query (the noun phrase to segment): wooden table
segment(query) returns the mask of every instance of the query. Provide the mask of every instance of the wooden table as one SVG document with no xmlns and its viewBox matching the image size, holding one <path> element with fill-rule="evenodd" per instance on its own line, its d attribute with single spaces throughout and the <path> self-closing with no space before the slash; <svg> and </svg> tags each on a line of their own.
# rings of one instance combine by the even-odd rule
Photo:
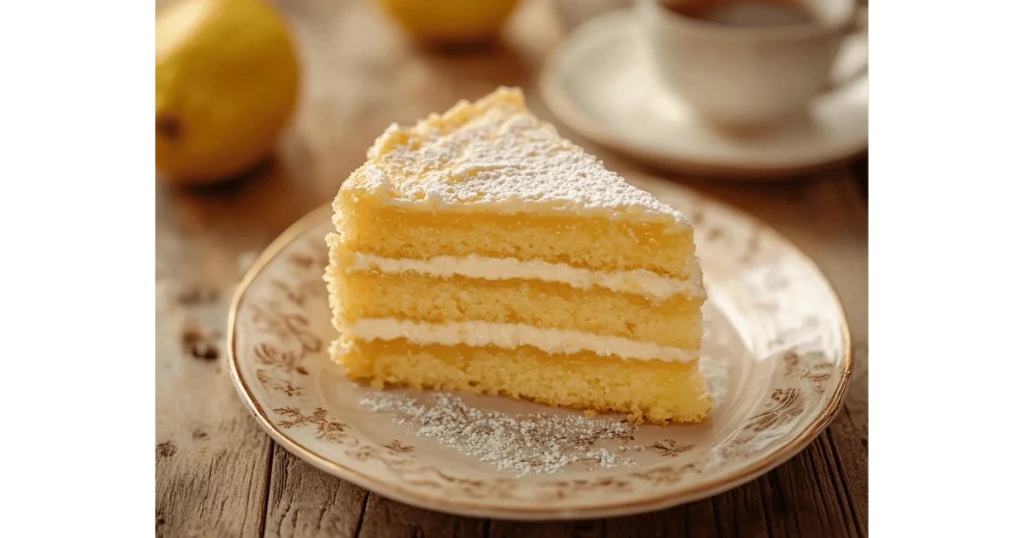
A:
<svg viewBox="0 0 1024 538">
<path fill-rule="evenodd" d="M 826 432 L 792 460 L 754 482 L 709 499 L 645 515 L 604 520 L 552 523 L 523 523 L 462 518 L 410 507 L 371 493 L 316 470 L 275 445 L 243 408 L 228 378 L 224 358 L 227 308 L 235 285 L 256 254 L 293 221 L 334 195 L 342 180 L 363 160 L 367 146 L 391 122 L 409 123 L 430 112 L 443 110 L 459 99 L 481 96 L 499 84 L 523 86 L 536 113 L 551 120 L 536 94 L 534 80 L 540 62 L 562 33 L 546 0 L 526 1 L 509 24 L 506 47 L 470 55 L 434 55 L 412 47 L 370 5 L 360 1 L 282 0 L 278 3 L 293 23 L 305 64 L 305 83 L 299 111 L 275 161 L 244 178 L 215 188 L 187 191 L 158 186 L 156 205 L 156 337 L 156 534 L 162 536 L 462 536 L 466 537 L 535 536 L 855 536 L 867 533 L 867 245 L 866 162 L 780 184 L 738 184 L 675 178 L 696 190 L 739 207 L 775 227 L 808 253 L 831 279 L 847 308 L 857 366 L 844 408 Z M 603 157 L 609 167 L 627 175 L 632 167 L 561 127 L 561 132 Z"/>
</svg>

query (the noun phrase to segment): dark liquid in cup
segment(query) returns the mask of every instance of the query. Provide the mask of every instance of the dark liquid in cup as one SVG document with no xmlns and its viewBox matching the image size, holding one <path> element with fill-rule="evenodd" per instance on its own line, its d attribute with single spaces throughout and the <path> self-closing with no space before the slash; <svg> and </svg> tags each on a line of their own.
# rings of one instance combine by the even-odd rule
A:
<svg viewBox="0 0 1024 538">
<path fill-rule="evenodd" d="M 798 1 L 774 0 L 662 0 L 662 4 L 668 9 L 682 16 L 711 23 L 734 26 L 755 27 L 787 26 L 807 24 L 815 22 L 816 18 L 813 11 Z"/>
</svg>

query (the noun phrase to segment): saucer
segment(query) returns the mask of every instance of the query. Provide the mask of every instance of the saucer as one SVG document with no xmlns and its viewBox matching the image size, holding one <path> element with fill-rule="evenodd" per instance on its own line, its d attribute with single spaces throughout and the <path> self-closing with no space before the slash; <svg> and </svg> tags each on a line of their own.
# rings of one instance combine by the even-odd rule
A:
<svg viewBox="0 0 1024 538">
<path fill-rule="evenodd" d="M 865 69 L 868 45 L 866 33 L 856 34 L 845 40 L 835 64 L 835 78 L 847 82 L 816 98 L 803 116 L 753 136 L 728 136 L 704 126 L 686 104 L 660 87 L 643 50 L 633 10 L 618 10 L 593 18 L 567 37 L 563 45 L 548 59 L 538 84 L 543 98 L 554 115 L 573 130 L 609 148 L 662 169 L 706 175 L 764 179 L 784 179 L 797 174 L 835 165 L 864 153 L 868 147 L 868 77 Z"/>
</svg>

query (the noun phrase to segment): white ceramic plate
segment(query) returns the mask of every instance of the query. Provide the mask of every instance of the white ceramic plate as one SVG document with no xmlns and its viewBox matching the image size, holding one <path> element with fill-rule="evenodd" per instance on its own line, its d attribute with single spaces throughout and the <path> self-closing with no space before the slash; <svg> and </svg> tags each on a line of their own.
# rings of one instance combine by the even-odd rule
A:
<svg viewBox="0 0 1024 538">
<path fill-rule="evenodd" d="M 849 82 L 814 100 L 805 116 L 759 134 L 744 137 L 726 136 L 708 128 L 698 121 L 686 104 L 659 87 L 643 50 L 632 10 L 618 10 L 592 19 L 573 32 L 547 62 L 540 79 L 541 95 L 553 114 L 575 131 L 605 146 L 658 167 L 705 175 L 751 179 L 785 179 L 799 173 L 833 165 L 866 152 L 868 145 L 868 77 L 863 68 L 867 63 L 868 41 L 866 32 L 847 38 L 837 60 L 834 78 Z"/>
<path fill-rule="evenodd" d="M 652 510 L 712 495 L 756 478 L 796 454 L 826 427 L 840 407 L 852 365 L 846 321 L 835 293 L 813 263 L 781 236 L 743 214 L 704 199 L 676 185 L 652 179 L 636 178 L 631 180 L 692 217 L 709 297 L 704 310 L 707 326 L 704 355 L 718 401 L 705 425 L 639 426 L 629 442 L 632 465 L 593 469 L 579 462 L 554 473 L 519 476 L 415 435 L 387 415 L 368 409 L 359 402 L 380 392 L 349 381 L 341 368 L 329 360 L 325 348 L 334 337 L 322 275 L 326 260 L 325 234 L 331 230 L 330 208 L 325 206 L 301 219 L 266 249 L 240 285 L 232 307 L 229 332 L 230 372 L 239 394 L 262 427 L 284 448 L 320 469 L 388 497 L 417 506 L 464 515 L 518 519 L 604 517 Z M 471 406 L 512 413 L 580 414 L 498 397 L 466 397 Z"/>
</svg>

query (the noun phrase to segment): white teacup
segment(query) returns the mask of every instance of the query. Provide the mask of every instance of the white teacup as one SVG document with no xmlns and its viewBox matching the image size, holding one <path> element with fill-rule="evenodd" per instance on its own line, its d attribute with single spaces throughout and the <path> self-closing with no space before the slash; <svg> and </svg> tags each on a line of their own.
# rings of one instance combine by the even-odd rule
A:
<svg viewBox="0 0 1024 538">
<path fill-rule="evenodd" d="M 711 123 L 734 127 L 767 125 L 802 111 L 814 97 L 830 86 L 833 63 L 843 39 L 855 29 L 856 0 L 758 0 L 698 0 L 706 6 L 714 2 L 716 9 L 733 9 L 731 22 L 715 22 L 712 15 L 689 16 L 676 11 L 686 12 L 685 6 L 674 11 L 666 7 L 666 0 L 637 0 L 637 6 L 640 29 L 656 73 L 665 87 L 689 104 L 699 116 Z M 774 8 L 785 9 L 787 5 L 801 7 L 808 20 L 787 24 L 764 24 Z M 748 10 L 745 15 L 755 20 L 743 22 L 743 8 Z"/>
</svg>

